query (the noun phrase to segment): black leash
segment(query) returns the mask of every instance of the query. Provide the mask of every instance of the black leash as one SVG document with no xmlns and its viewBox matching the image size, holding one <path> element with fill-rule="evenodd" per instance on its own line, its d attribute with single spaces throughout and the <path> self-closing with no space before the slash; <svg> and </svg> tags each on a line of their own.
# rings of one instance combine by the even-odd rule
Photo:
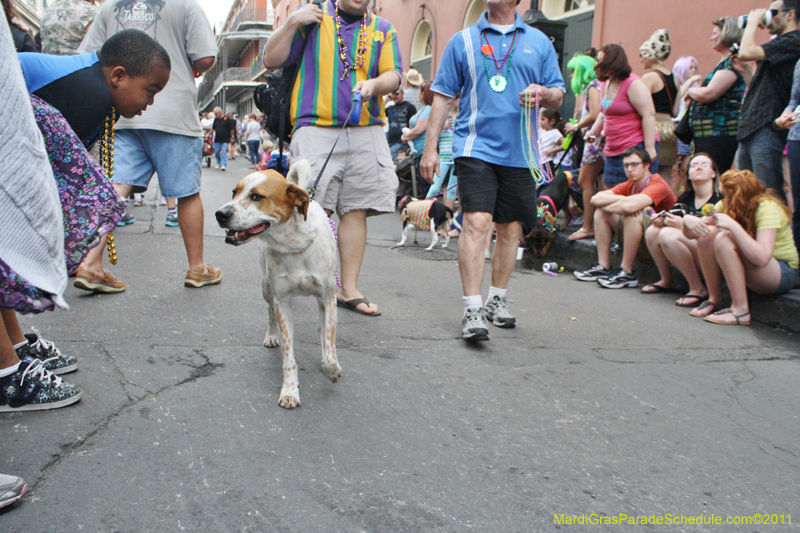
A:
<svg viewBox="0 0 800 533">
<path fill-rule="evenodd" d="M 313 185 L 309 190 L 309 194 L 310 200 L 313 200 L 316 193 L 316 189 L 323 173 L 344 130 L 347 126 L 352 116 L 355 115 L 357 122 L 360 116 L 362 105 L 362 96 L 360 90 L 353 93 L 351 109 L 340 132 L 335 141 Z"/>
</svg>

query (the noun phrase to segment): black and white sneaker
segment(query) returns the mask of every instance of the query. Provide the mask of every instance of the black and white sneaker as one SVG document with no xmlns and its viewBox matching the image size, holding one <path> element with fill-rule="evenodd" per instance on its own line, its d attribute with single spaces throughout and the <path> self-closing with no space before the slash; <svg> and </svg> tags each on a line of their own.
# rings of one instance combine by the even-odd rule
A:
<svg viewBox="0 0 800 533">
<path fill-rule="evenodd" d="M 0 412 L 43 410 L 59 408 L 78 402 L 82 395 L 82 390 L 76 386 L 66 382 L 45 369 L 41 360 L 26 357 L 19 365 L 17 371 L 8 376 L 0 378 Z"/>
<path fill-rule="evenodd" d="M 602 287 L 612 289 L 618 289 L 628 287 L 633 288 L 638 286 L 638 280 L 635 274 L 636 273 L 628 272 L 621 268 L 615 270 L 612 275 L 605 279 L 598 279 L 597 281 Z"/>
<path fill-rule="evenodd" d="M 611 268 L 606 269 L 599 264 L 584 271 L 574 271 L 574 277 L 580 281 L 595 281 L 607 278 L 613 273 Z"/>
<path fill-rule="evenodd" d="M 510 312 L 506 298 L 495 295 L 492 299 L 486 302 L 484 309 L 484 315 L 487 320 L 491 321 L 494 326 L 504 328 L 511 328 L 515 327 L 515 318 Z"/>
<path fill-rule="evenodd" d="M 488 328 L 484 319 L 484 309 L 480 307 L 476 308 L 470 308 L 466 309 L 462 321 L 462 339 L 469 341 L 489 341 Z"/>
<path fill-rule="evenodd" d="M 31 328 L 33 332 L 25 334 L 28 344 L 22 346 L 16 350 L 18 357 L 22 360 L 26 357 L 43 361 L 44 369 L 54 374 L 63 374 L 77 370 L 78 366 L 78 361 L 75 357 L 62 354 L 59 349 L 55 347 L 53 343 L 43 338 L 36 328 Z"/>
</svg>

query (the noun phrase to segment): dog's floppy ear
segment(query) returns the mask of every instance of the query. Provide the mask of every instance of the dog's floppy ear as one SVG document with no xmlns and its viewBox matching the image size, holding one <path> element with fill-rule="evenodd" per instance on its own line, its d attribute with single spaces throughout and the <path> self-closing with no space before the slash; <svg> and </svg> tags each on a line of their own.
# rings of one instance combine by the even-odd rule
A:
<svg viewBox="0 0 800 533">
<path fill-rule="evenodd" d="M 309 194 L 301 188 L 293 183 L 289 183 L 286 190 L 286 195 L 289 202 L 295 206 L 303 214 L 304 220 L 307 220 L 307 215 L 310 202 Z"/>
</svg>

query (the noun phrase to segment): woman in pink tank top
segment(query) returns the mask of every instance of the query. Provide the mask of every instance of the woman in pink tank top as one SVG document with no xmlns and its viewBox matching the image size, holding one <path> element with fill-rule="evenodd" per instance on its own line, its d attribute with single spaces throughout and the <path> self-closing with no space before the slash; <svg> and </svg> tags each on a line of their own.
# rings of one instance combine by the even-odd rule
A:
<svg viewBox="0 0 800 533">
<path fill-rule="evenodd" d="M 614 44 L 607 44 L 599 51 L 595 71 L 599 80 L 604 81 L 601 93 L 601 113 L 593 127 L 587 131 L 587 139 L 596 136 L 601 130 L 606 138 L 605 150 L 604 183 L 609 187 L 628 180 L 622 164 L 622 153 L 628 148 L 639 145 L 645 148 L 652 157 L 651 172 L 656 173 L 658 168 L 656 152 L 655 110 L 649 89 L 639 77 L 633 74 L 625 53 L 621 46 Z"/>
</svg>

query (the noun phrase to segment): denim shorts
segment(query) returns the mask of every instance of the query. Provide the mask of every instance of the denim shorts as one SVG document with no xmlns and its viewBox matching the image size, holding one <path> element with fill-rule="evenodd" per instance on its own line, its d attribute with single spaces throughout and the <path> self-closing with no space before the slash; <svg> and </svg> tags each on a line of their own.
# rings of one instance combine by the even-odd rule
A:
<svg viewBox="0 0 800 533">
<path fill-rule="evenodd" d="M 628 179 L 623 166 L 623 153 L 615 156 L 605 156 L 604 175 L 603 182 L 609 188 L 624 182 Z M 651 173 L 658 173 L 658 161 L 657 157 L 651 163 L 650 169 Z M 637 147 L 644 148 L 643 142 L 636 145 Z M 656 151 L 658 144 L 656 143 Z"/>
<path fill-rule="evenodd" d="M 200 192 L 201 184 L 202 137 L 193 137 L 146 129 L 116 130 L 115 139 L 114 182 L 139 187 L 147 187 L 154 173 L 158 173 L 158 180 L 162 195 L 168 198 L 184 198 Z"/>
<path fill-rule="evenodd" d="M 781 271 L 781 278 L 779 286 L 775 293 L 776 294 L 784 294 L 797 287 L 798 279 L 800 276 L 800 270 L 790 267 L 788 263 L 782 259 L 778 261 Z"/>
</svg>

